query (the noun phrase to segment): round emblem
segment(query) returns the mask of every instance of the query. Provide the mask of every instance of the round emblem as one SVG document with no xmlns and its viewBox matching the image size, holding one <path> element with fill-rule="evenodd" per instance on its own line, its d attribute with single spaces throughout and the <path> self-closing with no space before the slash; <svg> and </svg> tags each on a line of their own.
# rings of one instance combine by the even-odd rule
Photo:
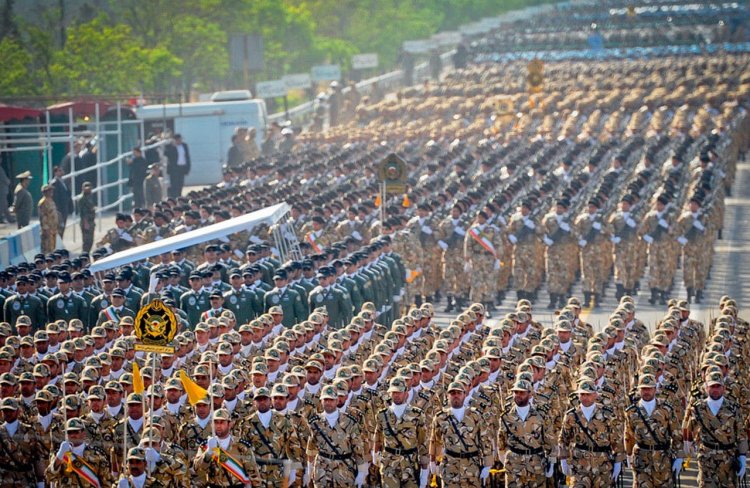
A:
<svg viewBox="0 0 750 488">
<path fill-rule="evenodd" d="M 65 305 L 64 301 L 62 299 L 58 299 L 56 303 L 57 308 L 62 310 L 63 308 L 64 310 Z"/>
<path fill-rule="evenodd" d="M 101 299 L 100 306 L 101 308 L 105 308 L 109 306 L 109 302 L 105 299 L 103 299 L 102 301 Z"/>
<path fill-rule="evenodd" d="M 271 298 L 271 302 L 274 304 L 278 304 L 279 302 L 280 301 L 278 296 L 277 295 L 273 295 Z"/>
<path fill-rule="evenodd" d="M 189 297 L 189 298 L 188 302 L 190 306 L 194 306 L 196 303 L 196 298 L 194 297 Z"/>
<path fill-rule="evenodd" d="M 20 302 L 14 302 L 12 306 L 14 310 L 18 311 L 19 310 L 21 309 L 21 305 Z"/>
<path fill-rule="evenodd" d="M 322 303 L 324 301 L 324 297 L 320 294 L 316 295 L 315 299 L 317 303 Z"/>
<path fill-rule="evenodd" d="M 235 295 L 231 295 L 229 298 L 229 302 L 232 304 L 236 304 L 237 302 L 237 297 Z"/>
</svg>

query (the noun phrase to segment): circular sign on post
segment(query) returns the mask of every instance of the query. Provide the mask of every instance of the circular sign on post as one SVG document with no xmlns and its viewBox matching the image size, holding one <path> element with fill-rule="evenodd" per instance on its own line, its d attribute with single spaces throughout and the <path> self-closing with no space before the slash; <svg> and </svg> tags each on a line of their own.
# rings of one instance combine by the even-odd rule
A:
<svg viewBox="0 0 750 488">
<path fill-rule="evenodd" d="M 144 307 L 141 308 L 134 321 L 134 331 L 141 344 L 136 344 L 135 349 L 149 352 L 166 353 L 174 353 L 174 347 L 169 346 L 177 331 L 177 321 L 173 312 L 160 299 L 156 299 Z"/>
</svg>

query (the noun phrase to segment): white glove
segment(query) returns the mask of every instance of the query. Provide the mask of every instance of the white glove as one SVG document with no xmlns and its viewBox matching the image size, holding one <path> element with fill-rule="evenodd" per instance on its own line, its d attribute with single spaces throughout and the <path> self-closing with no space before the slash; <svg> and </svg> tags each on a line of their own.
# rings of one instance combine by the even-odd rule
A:
<svg viewBox="0 0 750 488">
<path fill-rule="evenodd" d="M 694 220 L 693 222 L 693 226 L 699 230 L 701 231 L 705 230 L 705 226 L 698 220 Z"/>
<path fill-rule="evenodd" d="M 493 270 L 498 271 L 499 271 L 501 267 L 501 263 L 499 259 L 496 259 L 493 264 Z"/>
<path fill-rule="evenodd" d="M 561 462 L 561 470 L 564 475 L 569 476 L 571 472 L 570 467 L 566 459 L 562 459 Z"/>
<path fill-rule="evenodd" d="M 421 231 L 426 234 L 430 235 L 433 233 L 432 229 L 428 226 L 427 225 L 423 225 L 421 228 Z"/>
<path fill-rule="evenodd" d="M 746 470 L 746 456 L 741 454 L 738 458 L 739 466 L 740 464 L 739 470 L 737 474 L 739 479 L 741 480 L 744 478 Z"/>
<path fill-rule="evenodd" d="M 118 488 L 128 488 L 130 487 L 129 480 L 126 478 L 121 478 L 118 482 Z"/>
<path fill-rule="evenodd" d="M 663 219 L 659 219 L 658 221 L 658 225 L 666 229 L 668 229 L 669 225 L 667 221 Z"/>
<path fill-rule="evenodd" d="M 633 455 L 630 455 L 626 457 L 626 464 L 628 468 L 628 469 L 632 469 L 633 463 Z"/>
<path fill-rule="evenodd" d="M 688 239 L 683 236 L 681 236 L 677 238 L 677 242 L 682 246 L 684 246 L 688 243 Z"/>
<path fill-rule="evenodd" d="M 57 452 L 56 456 L 58 460 L 62 461 L 65 454 L 71 451 L 71 446 L 69 442 L 67 441 L 63 441 L 60 445 L 60 446 Z"/>
<path fill-rule="evenodd" d="M 306 466 L 305 471 L 303 475 L 303 486 L 308 486 L 310 482 L 311 479 L 312 465 L 309 461 Z"/>
<path fill-rule="evenodd" d="M 592 225 L 592 227 L 598 231 L 599 230 L 601 230 L 601 226 L 602 227 L 600 222 L 594 222 Z"/>
<path fill-rule="evenodd" d="M 408 268 L 405 268 L 404 278 L 405 280 L 411 276 L 412 270 Z"/>
<path fill-rule="evenodd" d="M 288 480 L 288 485 L 291 486 L 293 485 L 296 480 L 296 470 L 292 469 L 290 472 Z"/>
<path fill-rule="evenodd" d="M 36 488 L 45 488 L 45 482 L 41 481 L 43 482 L 37 482 L 36 484 Z"/>
<path fill-rule="evenodd" d="M 438 472 L 438 468 L 437 464 L 433 461 L 432 460 L 429 464 L 429 465 L 428 469 L 431 474 L 437 474 Z"/>
<path fill-rule="evenodd" d="M 585 247 L 587 245 L 587 241 L 585 239 L 581 239 L 578 241 L 578 245 L 581 247 Z"/>
<path fill-rule="evenodd" d="M 652 238 L 649 234 L 647 234 L 643 236 L 643 240 L 647 243 L 650 244 L 654 242 L 653 236 Z"/>
<path fill-rule="evenodd" d="M 485 480 L 489 477 L 490 473 L 490 467 L 484 467 L 481 471 L 480 476 L 480 480 Z"/>
<path fill-rule="evenodd" d="M 429 474 L 429 469 L 420 469 L 419 488 L 426 488 L 427 486 Z"/>
<path fill-rule="evenodd" d="M 363 463 L 358 466 L 358 470 L 357 475 L 355 479 L 355 485 L 358 487 L 363 487 L 368 473 L 368 463 Z"/>
<path fill-rule="evenodd" d="M 437 243 L 440 248 L 444 251 L 448 249 L 448 244 L 443 241 L 444 240 L 439 240 Z"/>
<path fill-rule="evenodd" d="M 466 230 L 461 227 L 457 227 L 459 226 L 455 227 L 454 227 L 453 231 L 457 234 L 463 236 L 466 234 Z"/>
<path fill-rule="evenodd" d="M 611 242 L 616 245 L 620 243 L 621 242 L 621 238 L 618 236 L 612 236 L 610 239 Z"/>
<path fill-rule="evenodd" d="M 517 243 L 517 239 L 515 235 L 511 234 L 508 235 L 508 240 L 513 244 L 515 245 Z"/>
<path fill-rule="evenodd" d="M 535 229 L 535 223 L 532 221 L 528 219 L 524 219 L 524 225 L 530 229 Z"/>
<path fill-rule="evenodd" d="M 507 457 L 507 451 L 503 450 L 498 453 L 498 458 L 500 462 L 504 465 L 505 465 Z"/>
<path fill-rule="evenodd" d="M 561 222 L 559 225 L 559 226 L 563 231 L 568 232 L 570 231 L 570 225 L 566 222 Z"/>
<path fill-rule="evenodd" d="M 682 469 L 683 458 L 676 458 L 672 465 L 672 472 L 674 473 L 675 477 L 679 476 L 680 473 Z"/>
<path fill-rule="evenodd" d="M 212 451 L 217 448 L 218 448 L 218 438 L 214 436 L 208 438 L 207 443 L 207 451 Z"/>
<path fill-rule="evenodd" d="M 618 477 L 620 473 L 621 469 L 621 462 L 616 462 L 615 464 L 614 462 L 614 467 L 612 476 L 612 480 L 616 480 Z"/>
<path fill-rule="evenodd" d="M 465 273 L 469 273 L 472 271 L 472 267 L 471 263 L 467 261 L 464 265 L 463 269 Z"/>
<path fill-rule="evenodd" d="M 552 478 L 554 473 L 554 463 L 549 463 L 549 466 L 546 472 L 545 473 L 545 477 L 548 478 Z"/>
<path fill-rule="evenodd" d="M 151 447 L 145 448 L 145 459 L 147 463 L 149 471 L 153 471 L 156 465 L 161 459 L 160 453 Z"/>
<path fill-rule="evenodd" d="M 374 466 L 379 467 L 381 462 L 381 455 L 379 451 L 372 450 L 372 456 L 373 464 Z"/>
<path fill-rule="evenodd" d="M 637 224 L 636 223 L 632 218 L 629 218 L 625 221 L 626 225 L 627 225 L 632 228 L 635 228 Z"/>
<path fill-rule="evenodd" d="M 351 235 L 357 240 L 360 241 L 362 240 L 362 236 L 357 230 L 353 231 Z"/>
<path fill-rule="evenodd" d="M 543 241 L 545 245 L 550 246 L 554 244 L 554 241 L 551 239 L 546 235 L 543 237 Z"/>
<path fill-rule="evenodd" d="M 684 441 L 683 444 L 683 449 L 686 455 L 686 456 L 691 457 L 694 453 L 693 446 L 693 442 L 691 441 Z"/>
</svg>

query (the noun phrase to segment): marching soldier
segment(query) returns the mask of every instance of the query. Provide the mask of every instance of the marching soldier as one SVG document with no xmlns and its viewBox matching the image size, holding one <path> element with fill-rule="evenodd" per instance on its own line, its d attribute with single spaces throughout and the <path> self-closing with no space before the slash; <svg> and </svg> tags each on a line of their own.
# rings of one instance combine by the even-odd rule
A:
<svg viewBox="0 0 750 488">
<path fill-rule="evenodd" d="M 51 253 L 56 247 L 56 239 L 59 232 L 59 225 L 58 221 L 59 215 L 53 198 L 54 188 L 50 185 L 43 185 L 42 190 L 42 197 L 38 203 L 38 211 L 41 229 L 41 249 L 43 253 Z"/>
<path fill-rule="evenodd" d="M 43 449 L 33 427 L 19 419 L 19 401 L 15 398 L 4 398 L 0 406 L 4 422 L 0 426 L 0 486 L 33 486 L 39 482 L 43 483 L 44 461 L 41 455 Z"/>
<path fill-rule="evenodd" d="M 540 264 L 535 260 L 539 230 L 531 212 L 533 203 L 529 200 L 524 200 L 518 212 L 514 213 L 508 225 L 508 239 L 513 246 L 513 277 L 517 292 L 518 299 L 526 299 L 533 300 L 536 286 L 534 281 L 536 267 Z"/>
<path fill-rule="evenodd" d="M 284 327 L 290 328 L 306 319 L 308 315 L 306 308 L 299 293 L 295 290 L 288 286 L 288 274 L 284 269 L 278 269 L 273 277 L 275 288 L 265 293 L 264 298 L 264 307 L 267 312 L 273 307 L 279 307 L 283 313 L 281 321 Z"/>
<path fill-rule="evenodd" d="M 546 246 L 546 261 L 547 285 L 551 300 L 546 308 L 553 309 L 557 306 L 565 307 L 565 299 L 575 279 L 575 272 L 578 266 L 574 258 L 577 253 L 576 245 L 571 226 L 567 216 L 570 203 L 566 198 L 557 201 L 556 210 L 546 215 L 541 224 L 545 233 L 542 240 Z"/>
<path fill-rule="evenodd" d="M 47 301 L 47 316 L 49 321 L 63 320 L 68 321 L 75 318 L 88 322 L 88 308 L 84 299 L 71 290 L 71 284 L 72 280 L 71 276 L 67 271 L 59 274 L 59 285 L 60 289 L 59 293 L 51 296 Z"/>
<path fill-rule="evenodd" d="M 584 301 L 583 306 L 599 308 L 601 293 L 609 272 L 604 256 L 609 245 L 607 233 L 608 232 L 599 214 L 600 203 L 597 199 L 593 199 L 588 202 L 588 209 L 579 216 L 575 222 L 576 232 L 579 238 L 578 244 L 581 249 L 580 254 Z"/>
<path fill-rule="evenodd" d="M 319 285 L 310 292 L 308 299 L 311 313 L 316 308 L 321 307 L 325 307 L 329 317 L 329 325 L 336 329 L 340 329 L 346 325 L 351 321 L 352 315 L 351 303 L 346 298 L 344 294 L 339 288 L 334 285 L 336 277 L 335 270 L 331 267 L 324 266 L 318 269 L 317 277 Z"/>
<path fill-rule="evenodd" d="M 456 203 L 451 210 L 451 215 L 441 222 L 439 227 L 437 244 L 443 251 L 442 261 L 443 267 L 443 275 L 447 285 L 447 306 L 444 312 L 451 312 L 454 308 L 463 309 L 466 304 L 468 290 L 463 249 L 463 245 L 466 234 L 466 225 L 462 218 L 462 207 Z"/>
<path fill-rule="evenodd" d="M 501 263 L 499 258 L 502 254 L 502 243 L 499 233 L 491 226 L 487 224 L 487 214 L 481 210 L 477 215 L 475 223 L 468 229 L 464 242 L 464 261 L 468 264 L 467 268 L 471 276 L 471 283 L 470 298 L 472 302 L 478 302 L 484 304 L 486 312 L 494 311 L 494 298 L 497 281 L 497 274 L 500 269 Z"/>
<path fill-rule="evenodd" d="M 660 305 L 666 305 L 666 296 L 672 282 L 674 268 L 676 261 L 672 259 L 673 238 L 672 236 L 673 230 L 668 220 L 668 212 L 666 207 L 669 202 L 668 196 L 660 195 L 657 199 L 654 208 L 646 216 L 639 230 L 639 234 L 648 245 L 648 263 L 650 279 L 649 284 L 651 291 L 650 304 L 654 305 L 659 300 Z"/>
<path fill-rule="evenodd" d="M 202 275 L 198 272 L 193 272 L 189 278 L 189 284 L 191 289 L 181 295 L 180 300 L 180 309 L 187 314 L 190 325 L 194 327 L 201 319 L 201 315 L 210 308 L 208 293 L 203 289 L 202 280 Z"/>
<path fill-rule="evenodd" d="M 45 479 L 59 488 L 74 488 L 91 485 L 96 486 L 110 486 L 113 481 L 112 472 L 107 454 L 99 447 L 89 445 L 86 438 L 84 421 L 77 418 L 70 418 L 66 424 L 67 440 L 63 441 L 56 453 L 52 454 L 49 464 L 45 472 Z"/>
<path fill-rule="evenodd" d="M 416 236 L 421 248 L 420 258 L 417 268 L 421 268 L 422 274 L 416 278 L 422 287 L 417 286 L 419 297 L 416 298 L 416 302 L 421 304 L 423 296 L 426 301 L 438 301 L 436 297 L 442 283 L 442 269 L 440 265 L 440 259 L 442 255 L 442 250 L 437 244 L 437 227 L 431 214 L 431 207 L 425 203 L 420 203 L 417 207 L 417 216 L 412 219 L 408 225 L 411 229 L 411 233 Z"/>
<path fill-rule="evenodd" d="M 608 222 L 612 230 L 612 235 L 610 239 L 613 244 L 613 255 L 616 291 L 615 299 L 619 300 L 624 295 L 636 295 L 635 285 L 638 278 L 636 261 L 639 242 L 637 236 L 637 224 L 630 212 L 634 199 L 629 193 L 622 197 L 619 210 L 612 215 Z"/>
<path fill-rule="evenodd" d="M 701 209 L 701 199 L 694 197 L 689 200 L 689 209 L 681 214 L 677 221 L 676 227 L 677 241 L 682 246 L 683 261 L 683 278 L 687 293 L 688 302 L 695 298 L 696 303 L 701 303 L 702 296 L 706 278 L 702 261 L 711 258 L 705 254 L 711 247 L 711 242 Z"/>
</svg>

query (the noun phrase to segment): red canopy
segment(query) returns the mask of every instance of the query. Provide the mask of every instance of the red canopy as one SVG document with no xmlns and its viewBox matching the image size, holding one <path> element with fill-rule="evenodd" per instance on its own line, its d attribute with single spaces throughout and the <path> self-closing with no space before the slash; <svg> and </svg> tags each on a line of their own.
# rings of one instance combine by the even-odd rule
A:
<svg viewBox="0 0 750 488">
<path fill-rule="evenodd" d="M 28 117 L 38 117 L 42 115 L 42 111 L 24 107 L 9 106 L 4 104 L 0 104 L 0 121 L 4 122 L 12 120 L 22 120 Z"/>
<path fill-rule="evenodd" d="M 78 117 L 87 116 L 93 117 L 96 113 L 96 106 L 98 102 L 100 116 L 106 112 L 110 106 L 110 103 L 91 101 L 75 101 L 71 102 L 66 102 L 60 103 L 47 107 L 51 114 L 67 114 L 69 109 L 72 108 L 74 116 Z"/>
</svg>

